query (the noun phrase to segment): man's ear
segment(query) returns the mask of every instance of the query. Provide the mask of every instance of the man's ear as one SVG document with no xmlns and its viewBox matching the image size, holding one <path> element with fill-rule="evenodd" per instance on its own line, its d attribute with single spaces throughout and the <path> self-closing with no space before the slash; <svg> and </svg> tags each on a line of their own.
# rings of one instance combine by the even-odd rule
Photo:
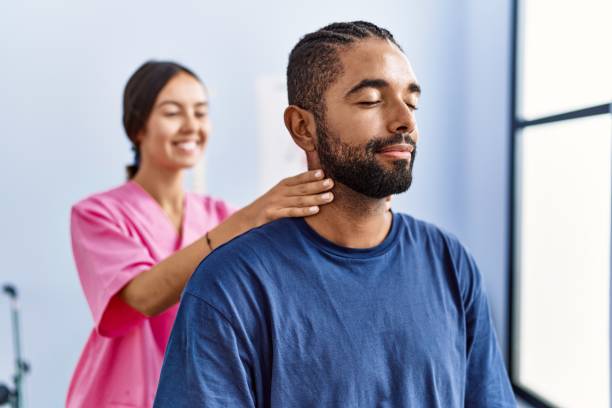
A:
<svg viewBox="0 0 612 408">
<path fill-rule="evenodd" d="M 314 115 L 310 112 L 295 105 L 290 105 L 285 109 L 284 116 L 285 125 L 292 137 L 295 143 L 303 150 L 307 153 L 316 151 L 316 125 Z"/>
</svg>

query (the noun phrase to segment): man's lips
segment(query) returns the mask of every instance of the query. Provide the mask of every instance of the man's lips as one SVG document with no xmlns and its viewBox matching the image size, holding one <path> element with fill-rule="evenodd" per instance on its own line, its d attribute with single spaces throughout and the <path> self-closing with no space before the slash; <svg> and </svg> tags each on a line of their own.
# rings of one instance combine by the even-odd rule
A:
<svg viewBox="0 0 612 408">
<path fill-rule="evenodd" d="M 407 144 L 394 144 L 396 145 L 387 146 L 377 152 L 379 154 L 397 159 L 403 159 L 410 160 L 412 153 L 414 150 L 414 146 Z"/>
</svg>

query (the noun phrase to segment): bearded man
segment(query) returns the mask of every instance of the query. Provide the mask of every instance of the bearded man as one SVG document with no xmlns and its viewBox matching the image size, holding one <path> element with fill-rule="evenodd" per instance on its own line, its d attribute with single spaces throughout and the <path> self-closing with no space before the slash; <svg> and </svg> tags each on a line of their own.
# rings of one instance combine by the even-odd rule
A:
<svg viewBox="0 0 612 408">
<path fill-rule="evenodd" d="M 284 113 L 285 124 L 296 144 L 305 151 L 310 169 L 321 169 L 334 180 L 334 200 L 317 214 L 303 219 L 283 219 L 250 231 L 219 248 L 201 263 L 185 290 L 164 362 L 155 407 L 512 407 L 516 405 L 496 339 L 482 280 L 474 261 L 457 240 L 431 224 L 388 210 L 387 197 L 409 189 L 419 136 L 415 116 L 421 90 L 408 59 L 389 31 L 370 23 L 334 23 L 303 37 L 291 52 L 287 72 L 289 105 Z"/>
</svg>

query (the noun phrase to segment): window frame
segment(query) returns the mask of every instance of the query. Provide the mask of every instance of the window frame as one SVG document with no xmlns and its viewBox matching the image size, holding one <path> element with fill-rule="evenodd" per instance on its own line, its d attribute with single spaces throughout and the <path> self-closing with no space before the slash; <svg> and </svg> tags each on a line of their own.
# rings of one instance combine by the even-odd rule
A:
<svg viewBox="0 0 612 408">
<path fill-rule="evenodd" d="M 510 126 L 509 149 L 510 154 L 508 186 L 510 201 L 508 208 L 508 229 L 509 233 L 507 249 L 508 259 L 507 324 L 507 360 L 510 380 L 515 394 L 526 402 L 537 408 L 553 408 L 553 404 L 540 395 L 522 385 L 518 381 L 518 372 L 515 361 L 519 354 L 518 348 L 515 344 L 516 328 L 518 321 L 518 312 L 519 305 L 516 298 L 515 286 L 519 274 L 515 241 L 518 232 L 516 203 L 517 191 L 516 181 L 517 163 L 517 146 L 518 136 L 523 129 L 533 126 L 550 123 L 554 123 L 605 114 L 612 114 L 612 102 L 583 108 L 552 115 L 539 117 L 524 121 L 518 114 L 518 107 L 519 89 L 518 76 L 520 71 L 519 64 L 520 41 L 522 36 L 520 16 L 520 3 L 527 0 L 512 0 L 511 9 L 511 42 L 510 46 L 511 60 L 510 87 Z M 612 373 L 612 321 L 610 327 L 610 365 Z M 611 279 L 611 300 L 612 298 L 612 265 L 610 273 Z M 611 320 L 612 318 L 612 301 L 609 302 Z M 612 391 L 612 374 L 610 388 Z"/>
</svg>

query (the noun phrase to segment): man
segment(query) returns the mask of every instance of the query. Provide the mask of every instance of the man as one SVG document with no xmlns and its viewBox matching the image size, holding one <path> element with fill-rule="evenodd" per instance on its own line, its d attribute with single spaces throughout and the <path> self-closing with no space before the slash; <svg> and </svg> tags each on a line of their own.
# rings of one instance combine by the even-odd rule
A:
<svg viewBox="0 0 612 408">
<path fill-rule="evenodd" d="M 493 329 L 481 277 L 475 264 L 457 240 L 429 224 L 387 210 L 385 197 L 409 189 L 418 136 L 415 114 L 421 90 L 406 56 L 389 32 L 368 22 L 334 23 L 302 38 L 291 53 L 287 71 L 289 104 L 283 119 L 295 142 L 306 152 L 309 168 L 321 168 L 335 180 L 334 201 L 310 218 L 281 220 L 252 231 L 217 249 L 198 267 L 184 293 L 163 366 L 155 406 L 164 407 L 514 407 L 515 403 Z"/>
</svg>

